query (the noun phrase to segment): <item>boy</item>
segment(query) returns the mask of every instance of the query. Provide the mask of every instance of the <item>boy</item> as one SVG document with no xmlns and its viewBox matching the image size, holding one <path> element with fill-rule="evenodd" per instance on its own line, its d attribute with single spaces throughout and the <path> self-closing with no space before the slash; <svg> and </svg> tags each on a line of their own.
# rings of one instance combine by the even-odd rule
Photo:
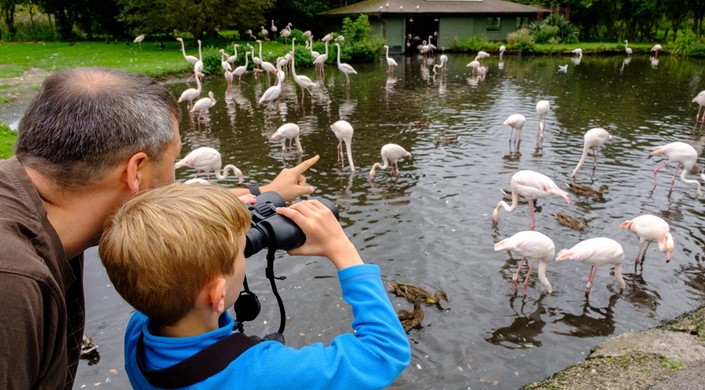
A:
<svg viewBox="0 0 705 390">
<path fill-rule="evenodd" d="M 126 203 L 108 222 L 100 242 L 100 256 L 116 289 L 126 301 L 138 310 L 128 324 L 125 339 L 125 361 L 127 373 L 134 388 L 155 388 L 146 379 L 138 363 L 148 371 L 160 370 L 175 365 L 232 334 L 234 321 L 226 311 L 238 298 L 245 274 L 244 250 L 250 219 L 249 211 L 232 193 L 218 186 L 174 184 L 142 193 Z M 384 289 L 377 265 L 365 265 L 331 212 L 318 201 L 312 200 L 277 209 L 277 213 L 289 218 L 307 235 L 305 244 L 288 252 L 292 255 L 327 256 L 337 268 L 343 296 L 353 307 L 353 333 L 338 335 L 328 347 L 318 343 L 297 349 L 272 341 L 264 341 L 251 346 L 220 371 L 189 388 L 283 389 L 288 388 L 322 389 L 379 388 L 389 385 L 410 362 L 410 345 Z"/>
</svg>

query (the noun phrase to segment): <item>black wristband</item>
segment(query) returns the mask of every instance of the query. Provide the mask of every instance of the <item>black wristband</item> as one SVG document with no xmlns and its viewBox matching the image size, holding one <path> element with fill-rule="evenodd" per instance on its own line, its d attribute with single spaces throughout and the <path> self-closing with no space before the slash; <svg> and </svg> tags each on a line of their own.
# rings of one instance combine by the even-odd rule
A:
<svg viewBox="0 0 705 390">
<path fill-rule="evenodd" d="M 258 184 L 254 183 L 253 183 L 248 186 L 248 187 L 251 194 L 257 196 L 261 194 L 260 188 L 259 188 Z"/>
</svg>

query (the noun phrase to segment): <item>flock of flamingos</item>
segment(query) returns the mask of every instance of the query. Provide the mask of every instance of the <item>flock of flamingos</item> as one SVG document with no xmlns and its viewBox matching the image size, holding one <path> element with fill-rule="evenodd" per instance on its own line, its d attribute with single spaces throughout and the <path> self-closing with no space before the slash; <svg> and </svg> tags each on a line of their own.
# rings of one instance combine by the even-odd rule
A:
<svg viewBox="0 0 705 390">
<path fill-rule="evenodd" d="M 546 269 L 551 261 L 574 260 L 591 266 L 585 291 L 588 296 L 599 266 L 612 266 L 614 276 L 623 291 L 626 285 L 621 273 L 625 254 L 620 243 L 608 237 L 591 238 L 580 242 L 571 248 L 560 250 L 556 256 L 554 243 L 548 236 L 535 230 L 534 200 L 554 196 L 562 197 L 569 204 L 569 195 L 546 175 L 530 170 L 520 170 L 511 177 L 511 204 L 501 200 L 492 213 L 493 223 L 498 224 L 501 209 L 512 213 L 519 205 L 521 199 L 528 202 L 531 219 L 530 228 L 494 244 L 495 251 L 507 250 L 523 256 L 512 280 L 514 287 L 518 290 L 519 273 L 526 259 L 530 260 L 528 272 L 522 285 L 525 295 L 535 260 L 539 260 L 538 277 L 548 294 L 554 290 L 546 276 Z M 275 61 L 276 66 L 262 58 L 262 42 L 258 39 L 259 53 L 256 57 L 254 48 L 248 44 L 243 65 L 235 67 L 239 45 L 234 44 L 234 55 L 229 55 L 221 49 L 221 63 L 229 91 L 236 75 L 239 83 L 248 70 L 249 58 L 253 61 L 255 77 L 260 71 L 277 78 L 276 83 L 265 91 L 257 101 L 261 104 L 277 100 L 282 93 L 282 83 L 286 77 L 285 68 L 289 70 L 294 80 L 302 89 L 302 100 L 317 84 L 308 77 L 295 73 L 295 38 L 292 38 L 292 51 Z M 645 214 L 623 222 L 619 226 L 635 233 L 640 241 L 634 267 L 643 261 L 650 244 L 656 241 L 659 251 L 665 252 L 667 262 L 671 260 L 674 244 L 668 223 L 658 216 Z M 687 179 L 686 175 L 697 167 L 698 152 L 688 143 L 674 142 L 651 149 L 651 154 L 664 156 L 667 161 L 653 170 L 654 185 L 656 185 L 658 171 L 672 163 L 676 164 L 669 192 L 672 191 L 679 171 L 681 182 L 696 186 L 696 195 L 701 195 L 701 185 L 698 180 Z M 192 151 L 174 166 L 196 168 L 196 177 L 186 182 L 208 182 L 197 178 L 198 173 L 214 171 L 217 178 L 224 179 L 230 170 L 243 182 L 241 171 L 231 164 L 222 168 L 220 152 L 212 148 L 202 147 Z M 176 38 L 181 42 L 183 58 L 194 66 L 193 74 L 197 87 L 184 90 L 178 101 L 188 103 L 190 113 L 199 113 L 198 121 L 216 102 L 212 92 L 207 97 L 198 99 L 202 92 L 203 63 L 201 57 L 201 45 L 199 40 L 199 57 L 187 55 L 182 38 Z M 321 40 L 325 43 L 325 54 L 313 51 L 311 33 L 305 32 L 306 50 L 312 54 L 318 75 L 322 77 L 328 56 L 328 43 L 334 39 L 337 50 L 337 68 L 346 75 L 346 87 L 350 84 L 349 74 L 358 74 L 352 66 L 340 62 L 340 36 L 334 38 L 330 33 Z M 591 151 L 595 165 L 599 149 L 613 137 L 603 128 L 593 128 L 585 133 L 582 156 L 571 174 L 574 178 Z M 374 180 L 377 169 L 390 169 L 390 173 L 399 175 L 397 160 L 412 155 L 400 145 L 386 143 L 381 150 L 383 164 L 375 163 L 369 173 L 370 180 Z M 351 171 L 356 169 L 352 158 L 351 143 L 354 131 L 350 123 L 340 120 L 330 126 L 338 140 L 338 161 L 344 165 L 343 142 Z M 290 152 L 295 141 L 299 153 L 302 149 L 299 138 L 300 128 L 294 123 L 285 123 L 270 137 L 274 140 L 281 140 L 283 152 L 288 139 Z M 513 114 L 502 123 L 510 128 L 510 145 L 518 147 L 526 118 L 523 114 Z M 539 139 L 543 138 L 544 120 L 551 107 L 548 100 L 540 100 L 535 108 L 539 119 Z M 468 65 L 473 75 L 483 75 L 488 71 L 479 61 L 491 55 L 481 50 Z M 705 100 L 705 89 L 691 100 L 700 106 L 695 122 L 705 123 L 705 114 L 699 119 Z M 417 48 L 420 55 L 432 55 L 434 47 L 430 38 Z M 389 56 L 389 48 L 385 45 L 385 55 L 390 76 L 397 62 Z M 441 54 L 440 63 L 433 66 L 434 75 L 439 67 L 445 74 L 448 57 Z M 577 49 L 572 52 L 582 58 L 582 50 Z M 282 37 L 291 28 L 290 24 L 281 32 Z M 629 56 L 631 50 L 625 42 L 625 48 Z M 500 59 L 504 53 L 503 45 L 499 52 Z M 652 51 L 658 52 L 661 48 L 658 44 Z M 566 72 L 561 65 L 558 72 Z M 700 177 L 705 181 L 705 173 Z"/>
</svg>

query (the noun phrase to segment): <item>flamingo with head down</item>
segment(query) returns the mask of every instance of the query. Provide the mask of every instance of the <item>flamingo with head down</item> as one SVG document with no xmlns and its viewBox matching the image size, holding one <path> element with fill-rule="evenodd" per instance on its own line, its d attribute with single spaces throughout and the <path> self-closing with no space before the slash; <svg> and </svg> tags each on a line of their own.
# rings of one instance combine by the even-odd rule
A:
<svg viewBox="0 0 705 390">
<path fill-rule="evenodd" d="M 383 160 L 383 164 L 377 163 L 374 164 L 369 174 L 370 180 L 374 180 L 376 172 L 376 169 L 380 169 L 385 170 L 390 167 L 390 174 L 399 176 L 398 160 L 404 157 L 411 157 L 412 154 L 399 145 L 390 143 L 385 145 L 381 148 L 381 155 Z"/>
<path fill-rule="evenodd" d="M 556 261 L 569 260 L 573 260 L 591 265 L 591 269 L 585 291 L 586 296 L 589 295 L 598 267 L 612 264 L 614 276 L 620 286 L 620 290 L 625 290 L 626 284 L 622 275 L 622 269 L 624 257 L 623 247 L 617 242 L 607 237 L 598 237 L 596 238 L 588 239 L 580 242 L 571 248 L 561 250 L 556 258 Z"/>
<path fill-rule="evenodd" d="M 227 165 L 221 170 L 222 163 L 221 154 L 216 149 L 209 147 L 200 147 L 187 154 L 184 158 L 176 163 L 174 167 L 176 169 L 183 167 L 188 167 L 196 169 L 195 179 L 200 172 L 206 172 L 208 180 L 209 180 L 210 171 L 214 171 L 215 175 L 218 180 L 223 180 L 228 176 L 228 172 L 231 171 L 238 177 L 239 184 L 243 182 L 243 176 L 241 171 L 233 165 L 229 164 Z"/>
<path fill-rule="evenodd" d="M 539 265 L 538 274 L 540 282 L 544 285 L 548 294 L 553 292 L 552 287 L 546 276 L 546 271 L 547 267 L 553 260 L 555 253 L 555 247 L 553 241 L 548 237 L 542 233 L 534 231 L 523 231 L 517 233 L 510 237 L 500 241 L 494 245 L 494 251 L 507 250 L 511 252 L 515 252 L 522 256 L 516 272 L 513 276 L 512 281 L 515 288 L 518 289 L 518 284 L 517 280 L 522 266 L 526 258 L 532 259 L 524 283 L 524 294 L 526 295 L 529 279 L 536 259 L 539 259 Z"/>
<path fill-rule="evenodd" d="M 592 150 L 593 154 L 593 158 L 595 165 L 593 168 L 593 175 L 595 170 L 597 162 L 597 151 L 608 141 L 612 140 L 612 136 L 603 128 L 594 128 L 587 131 L 584 136 L 584 145 L 580 160 L 571 174 L 572 177 L 574 177 L 583 164 L 589 151 Z"/>
<path fill-rule="evenodd" d="M 645 214 L 633 219 L 620 223 L 619 227 L 628 229 L 636 234 L 640 238 L 640 243 L 635 262 L 635 267 L 644 260 L 646 253 L 651 242 L 656 240 L 659 250 L 666 253 L 666 263 L 670 262 L 672 258 L 672 253 L 674 249 L 674 242 L 670 230 L 669 224 L 664 220 L 657 216 L 649 214 Z M 646 247 L 641 251 L 646 241 Z"/>
</svg>

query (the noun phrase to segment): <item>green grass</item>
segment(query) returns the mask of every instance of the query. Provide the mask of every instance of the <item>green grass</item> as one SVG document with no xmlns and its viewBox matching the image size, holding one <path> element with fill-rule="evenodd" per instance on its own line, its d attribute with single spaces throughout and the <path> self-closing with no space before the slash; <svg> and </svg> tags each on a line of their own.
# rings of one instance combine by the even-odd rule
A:
<svg viewBox="0 0 705 390">
<path fill-rule="evenodd" d="M 17 137 L 16 133 L 9 128 L 6 124 L 0 122 L 0 159 L 7 159 L 13 155 L 12 147 L 15 142 Z"/>
</svg>

